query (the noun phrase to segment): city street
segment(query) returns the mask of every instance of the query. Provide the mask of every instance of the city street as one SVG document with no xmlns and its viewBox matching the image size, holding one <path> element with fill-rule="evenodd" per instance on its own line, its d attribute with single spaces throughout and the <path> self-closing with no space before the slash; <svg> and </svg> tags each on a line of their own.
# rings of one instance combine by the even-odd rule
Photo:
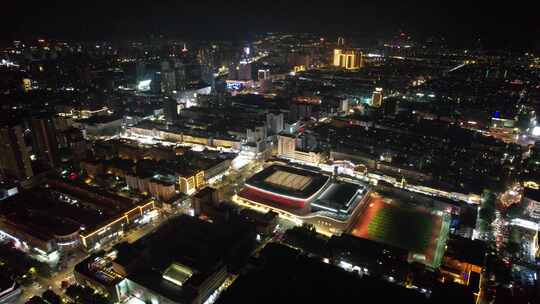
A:
<svg viewBox="0 0 540 304">
<path fill-rule="evenodd" d="M 61 285 L 64 280 L 70 284 L 74 284 L 75 280 L 73 274 L 74 267 L 88 256 L 87 254 L 81 251 L 77 251 L 77 253 L 67 261 L 65 265 L 63 270 L 59 272 L 54 272 L 51 278 L 47 278 L 37 277 L 34 283 L 27 287 L 23 287 L 23 292 L 19 298 L 17 302 L 23 304 L 29 299 L 35 296 L 41 296 L 42 293 L 48 289 L 50 289 L 60 296 L 63 295 L 64 291 Z"/>
</svg>

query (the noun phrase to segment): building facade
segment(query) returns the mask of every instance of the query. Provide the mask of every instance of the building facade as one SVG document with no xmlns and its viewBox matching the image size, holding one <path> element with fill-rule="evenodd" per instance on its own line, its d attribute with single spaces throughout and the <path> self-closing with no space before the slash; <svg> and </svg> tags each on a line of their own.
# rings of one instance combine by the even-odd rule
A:
<svg viewBox="0 0 540 304">
<path fill-rule="evenodd" d="M 33 177 L 33 172 L 30 157 L 24 138 L 24 128 L 20 125 L 6 125 L 4 126 L 0 126 L 0 174 L 3 176 L 16 178 L 20 180 L 24 180 Z"/>
<path fill-rule="evenodd" d="M 333 56 L 333 66 L 343 68 L 349 70 L 358 69 L 363 67 L 363 55 L 360 51 L 354 50 L 335 49 Z"/>
</svg>

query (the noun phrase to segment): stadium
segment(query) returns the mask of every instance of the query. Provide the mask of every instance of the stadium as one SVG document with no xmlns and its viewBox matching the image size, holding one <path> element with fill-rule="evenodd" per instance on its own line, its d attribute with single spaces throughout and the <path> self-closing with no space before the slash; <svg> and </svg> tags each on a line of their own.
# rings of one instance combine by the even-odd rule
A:
<svg viewBox="0 0 540 304">
<path fill-rule="evenodd" d="M 366 184 L 345 182 L 320 173 L 320 172 L 280 165 L 272 165 L 250 178 L 246 183 L 244 188 L 235 198 L 235 202 L 241 205 L 264 212 L 272 210 L 281 216 L 298 224 L 308 223 L 314 226 L 318 232 L 328 235 L 341 234 L 353 225 L 353 220 L 358 214 L 361 205 L 365 202 L 369 190 Z"/>
</svg>

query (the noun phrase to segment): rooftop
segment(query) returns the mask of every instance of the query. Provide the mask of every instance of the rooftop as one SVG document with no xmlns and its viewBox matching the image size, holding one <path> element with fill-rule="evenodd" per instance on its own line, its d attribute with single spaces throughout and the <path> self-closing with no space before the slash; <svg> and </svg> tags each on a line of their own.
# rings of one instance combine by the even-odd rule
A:
<svg viewBox="0 0 540 304">
<path fill-rule="evenodd" d="M 79 120 L 80 123 L 84 123 L 90 125 L 104 124 L 112 122 L 123 118 L 122 117 L 121 115 L 113 115 L 103 116 L 97 115 L 86 119 Z"/>
<path fill-rule="evenodd" d="M 179 286 L 182 286 L 193 274 L 193 270 L 188 267 L 185 266 L 178 263 L 172 263 L 165 271 L 163 274 L 163 278 Z"/>
<path fill-rule="evenodd" d="M 77 232 L 81 226 L 92 227 L 106 220 L 106 216 L 101 214 L 98 209 L 93 209 L 88 206 L 84 206 L 78 203 L 72 203 L 64 202 L 58 199 L 53 192 L 38 188 L 31 190 L 25 191 L 18 194 L 5 200 L 0 207 L 0 213 L 5 219 L 5 220 L 18 229 L 25 231 L 39 238 L 47 241 L 56 236 L 68 235 Z"/>
<path fill-rule="evenodd" d="M 359 202 L 367 190 L 364 186 L 356 184 L 341 182 L 333 182 L 311 205 L 313 211 L 321 210 L 339 214 L 348 215 L 354 210 L 354 206 Z"/>
<path fill-rule="evenodd" d="M 131 244 L 125 244 L 117 247 L 118 253 L 115 263 L 129 269 L 127 278 L 156 292 L 174 301 L 182 301 L 193 296 L 192 288 L 200 285 L 211 275 L 227 265 L 230 260 L 249 254 L 250 250 L 243 251 L 241 243 L 248 239 L 254 239 L 254 229 L 251 225 L 235 221 L 221 224 L 210 223 L 188 216 L 179 216 L 162 225 L 159 229 Z"/>
<path fill-rule="evenodd" d="M 297 199 L 307 199 L 319 191 L 328 182 L 329 177 L 316 172 L 296 168 L 277 165 L 273 165 L 256 174 L 247 181 L 247 185 L 280 195 L 290 196 Z"/>
<path fill-rule="evenodd" d="M 485 262 L 485 256 L 487 248 L 484 242 L 477 240 L 471 240 L 466 238 L 455 236 L 453 236 L 448 239 L 447 246 L 446 254 L 445 255 L 464 262 L 479 266 L 483 266 Z"/>
<path fill-rule="evenodd" d="M 325 263 L 317 259 L 307 257 L 298 251 L 287 246 L 275 243 L 269 243 L 261 252 L 262 267 L 239 277 L 222 295 L 218 300 L 218 304 L 235 303 L 241 303 L 248 299 L 254 303 L 304 303 L 313 302 L 318 303 L 322 299 L 331 299 L 334 303 L 351 302 L 366 302 L 366 299 L 375 299 L 381 303 L 390 303 L 397 299 L 404 303 L 427 303 L 426 298 L 410 289 L 404 288 L 385 281 L 371 278 L 367 276 L 361 278 L 357 275 Z"/>
</svg>

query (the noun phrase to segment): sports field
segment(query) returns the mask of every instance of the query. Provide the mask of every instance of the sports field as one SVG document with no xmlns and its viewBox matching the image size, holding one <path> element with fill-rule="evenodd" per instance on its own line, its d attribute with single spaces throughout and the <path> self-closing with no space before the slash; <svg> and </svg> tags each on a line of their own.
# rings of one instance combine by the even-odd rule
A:
<svg viewBox="0 0 540 304">
<path fill-rule="evenodd" d="M 357 221 L 351 232 L 352 235 L 377 241 L 398 247 L 409 251 L 411 259 L 418 261 L 433 267 L 438 267 L 441 261 L 448 232 L 449 218 L 437 215 L 424 210 L 415 208 L 411 206 L 399 206 L 396 204 L 388 204 L 381 196 L 372 196 Z"/>
</svg>

